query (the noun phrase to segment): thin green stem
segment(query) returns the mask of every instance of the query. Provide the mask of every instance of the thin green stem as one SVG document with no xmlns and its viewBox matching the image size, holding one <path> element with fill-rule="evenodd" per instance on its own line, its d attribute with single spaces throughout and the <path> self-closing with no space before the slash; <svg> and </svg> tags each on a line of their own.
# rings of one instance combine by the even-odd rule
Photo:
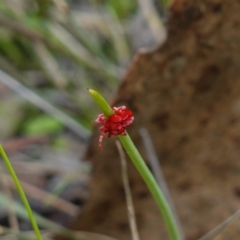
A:
<svg viewBox="0 0 240 240">
<path fill-rule="evenodd" d="M 27 212 L 29 216 L 30 221 L 35 232 L 37 239 L 38 240 L 42 240 L 42 236 L 41 235 L 37 224 L 33 214 L 30 206 L 23 190 L 16 174 L 5 152 L 1 144 L 0 146 L 0 154 L 2 157 L 11 176 L 16 186 L 18 192 L 21 198 Z"/>
<path fill-rule="evenodd" d="M 97 104 L 100 109 L 106 117 L 108 117 L 113 114 L 114 114 L 114 112 L 112 108 L 111 108 L 107 102 L 99 93 L 94 90 L 90 89 L 88 89 L 89 92 Z"/>
<path fill-rule="evenodd" d="M 179 240 L 181 239 L 177 224 L 175 220 L 172 212 L 169 205 L 157 183 L 155 179 L 142 158 L 134 144 L 128 134 L 125 136 L 118 136 L 118 137 L 130 158 L 134 164 L 149 189 L 157 204 L 159 209 L 161 212 L 169 233 L 170 239 L 173 240 Z M 95 101 L 102 111 L 105 116 L 108 117 L 114 113 L 112 109 L 106 101 L 100 94 L 95 91 L 90 89 L 89 91 Z"/>
<path fill-rule="evenodd" d="M 148 187 L 158 206 L 162 214 L 164 220 L 169 232 L 169 234 L 172 240 L 178 240 L 180 239 L 180 235 L 178 231 L 178 228 L 171 210 L 164 196 L 155 179 L 149 169 L 136 148 L 129 135 L 124 136 L 118 136 L 118 137 L 135 166 Z"/>
</svg>

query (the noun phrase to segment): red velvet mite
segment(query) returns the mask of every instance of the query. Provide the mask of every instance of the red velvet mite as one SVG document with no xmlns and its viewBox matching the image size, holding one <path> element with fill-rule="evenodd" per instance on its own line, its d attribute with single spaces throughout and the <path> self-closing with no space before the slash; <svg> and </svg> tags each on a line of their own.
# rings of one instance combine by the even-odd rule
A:
<svg viewBox="0 0 240 240">
<path fill-rule="evenodd" d="M 102 144 L 103 138 L 106 133 L 108 133 L 108 137 L 110 137 L 113 135 L 126 135 L 126 127 L 130 125 L 133 122 L 134 118 L 132 112 L 124 106 L 120 107 L 115 107 L 113 108 L 114 114 L 111 115 L 107 118 L 102 114 L 99 115 L 95 121 L 98 124 L 103 124 L 100 128 L 101 133 L 99 139 L 99 148 L 101 151 L 102 147 Z"/>
</svg>

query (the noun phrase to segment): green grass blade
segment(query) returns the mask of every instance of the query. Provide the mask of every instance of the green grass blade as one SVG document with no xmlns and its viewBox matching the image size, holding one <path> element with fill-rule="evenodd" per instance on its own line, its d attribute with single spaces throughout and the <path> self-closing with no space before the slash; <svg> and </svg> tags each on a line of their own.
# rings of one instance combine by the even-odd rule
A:
<svg viewBox="0 0 240 240">
<path fill-rule="evenodd" d="M 0 153 L 3 159 L 10 174 L 16 186 L 16 188 L 20 196 L 28 214 L 29 218 L 30 221 L 35 232 L 36 236 L 38 240 L 42 240 L 41 234 L 39 230 L 38 226 L 35 219 L 30 206 L 27 199 L 25 194 L 23 190 L 16 174 L 1 144 L 0 147 Z"/>
<path fill-rule="evenodd" d="M 165 222 L 171 240 L 179 240 L 181 239 L 179 231 L 174 216 L 166 199 L 158 185 L 155 179 L 145 163 L 137 149 L 128 134 L 125 136 L 118 136 L 118 137 L 126 151 L 132 161 L 143 179 L 156 202 Z M 90 89 L 89 91 L 95 101 L 106 117 L 108 117 L 114 113 L 112 109 L 106 101 L 100 94 L 95 91 Z"/>
</svg>

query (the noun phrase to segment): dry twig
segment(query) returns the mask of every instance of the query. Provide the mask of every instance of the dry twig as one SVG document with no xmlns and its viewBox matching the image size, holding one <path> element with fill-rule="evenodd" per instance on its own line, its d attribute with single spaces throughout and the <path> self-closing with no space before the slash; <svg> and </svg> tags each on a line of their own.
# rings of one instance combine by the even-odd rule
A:
<svg viewBox="0 0 240 240">
<path fill-rule="evenodd" d="M 126 198 L 128 214 L 128 218 L 129 220 L 132 237 L 133 240 L 140 240 L 140 239 L 137 227 L 134 208 L 131 192 L 128 178 L 127 171 L 127 163 L 124 152 L 122 146 L 119 141 L 116 141 L 116 145 L 120 156 L 122 173 L 122 177 Z"/>
<path fill-rule="evenodd" d="M 222 232 L 231 224 L 240 217 L 240 209 L 232 215 L 220 224 L 215 228 L 202 237 L 197 240 L 213 240 L 215 238 Z"/>
</svg>

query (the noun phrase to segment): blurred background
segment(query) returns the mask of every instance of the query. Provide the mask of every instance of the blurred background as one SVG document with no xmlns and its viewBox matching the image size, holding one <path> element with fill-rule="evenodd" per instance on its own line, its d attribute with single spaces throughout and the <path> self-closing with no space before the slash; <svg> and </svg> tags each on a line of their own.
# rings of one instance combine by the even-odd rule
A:
<svg viewBox="0 0 240 240">
<path fill-rule="evenodd" d="M 34 211 L 39 214 L 38 220 L 42 227 L 52 224 L 49 220 L 59 224 L 68 224 L 79 214 L 81 205 L 88 199 L 88 193 L 85 187 L 91 171 L 91 165 L 82 161 L 93 126 L 93 121 L 99 111 L 88 94 L 87 88 L 92 88 L 100 92 L 109 100 L 116 91 L 134 54 L 140 49 L 153 49 L 164 41 L 166 34 L 162 23 L 166 17 L 166 1 L 124 0 L 67 0 L 1 0 L 0 6 L 0 139 L 20 179 Z M 27 230 L 31 228 L 9 175 L 1 160 L 0 171 L 0 224 L 2 233 L 6 232 Z"/>
</svg>

